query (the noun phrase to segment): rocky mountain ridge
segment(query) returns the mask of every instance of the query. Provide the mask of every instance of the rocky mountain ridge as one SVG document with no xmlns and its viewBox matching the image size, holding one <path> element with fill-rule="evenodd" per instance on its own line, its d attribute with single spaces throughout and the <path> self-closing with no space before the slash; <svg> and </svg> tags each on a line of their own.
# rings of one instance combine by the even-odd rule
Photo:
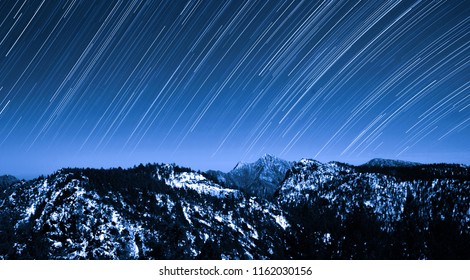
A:
<svg viewBox="0 0 470 280">
<path fill-rule="evenodd" d="M 270 156 L 264 156 L 253 164 L 238 164 L 231 176 L 240 179 L 231 181 L 215 172 L 202 173 L 172 164 L 147 164 L 128 169 L 92 169 L 66 168 L 48 176 L 26 182 L 21 181 L 0 189 L 0 234 L 4 237 L 0 242 L 0 258 L 7 259 L 418 259 L 470 259 L 470 168 L 466 166 L 446 164 L 423 165 L 419 164 L 368 164 L 357 166 L 337 162 L 323 163 L 307 159 L 289 163 Z M 274 187 L 267 192 L 265 182 L 271 183 Z M 234 185 L 234 182 L 253 182 L 247 185 Z M 256 185 L 263 191 L 256 194 Z"/>
<path fill-rule="evenodd" d="M 276 157 L 269 154 L 265 154 L 255 162 L 249 163 L 239 162 L 230 172 L 226 173 L 218 171 L 208 171 L 207 173 L 209 177 L 219 182 L 229 188 L 239 189 L 251 196 L 256 196 L 264 198 L 272 198 L 276 190 L 277 190 L 284 179 L 287 172 L 291 167 L 293 163 Z"/>
</svg>

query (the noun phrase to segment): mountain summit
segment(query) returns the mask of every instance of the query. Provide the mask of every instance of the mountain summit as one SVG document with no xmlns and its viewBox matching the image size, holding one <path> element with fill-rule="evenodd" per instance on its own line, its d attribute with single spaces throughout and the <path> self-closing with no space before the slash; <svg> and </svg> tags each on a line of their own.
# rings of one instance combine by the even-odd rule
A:
<svg viewBox="0 0 470 280">
<path fill-rule="evenodd" d="M 19 181 L 16 177 L 9 175 L 2 175 L 4 176 L 0 176 L 0 187 L 7 187 Z"/>
<path fill-rule="evenodd" d="M 207 171 L 210 175 L 215 177 L 221 182 L 228 187 L 242 190 L 252 196 L 256 196 L 270 199 L 279 187 L 280 183 L 283 181 L 288 170 L 292 167 L 292 163 L 269 154 L 265 154 L 253 163 L 249 163 L 239 162 L 230 172 L 226 173 L 218 171 Z"/>
</svg>

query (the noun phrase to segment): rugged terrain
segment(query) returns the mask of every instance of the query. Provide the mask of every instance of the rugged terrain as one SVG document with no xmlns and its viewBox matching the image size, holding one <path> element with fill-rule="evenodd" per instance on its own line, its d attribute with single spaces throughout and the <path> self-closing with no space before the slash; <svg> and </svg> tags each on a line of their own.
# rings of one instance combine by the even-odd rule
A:
<svg viewBox="0 0 470 280">
<path fill-rule="evenodd" d="M 7 259 L 449 259 L 470 259 L 470 170 L 468 166 L 453 164 L 423 164 L 375 159 L 363 165 L 355 166 L 337 162 L 323 163 L 305 158 L 297 162 L 288 162 L 266 154 L 254 163 L 238 165 L 228 173 L 210 171 L 203 173 L 171 164 L 147 164 L 128 169 L 88 169 L 66 168 L 48 176 L 25 182 L 13 180 L 0 186 L 0 258 Z"/>
</svg>

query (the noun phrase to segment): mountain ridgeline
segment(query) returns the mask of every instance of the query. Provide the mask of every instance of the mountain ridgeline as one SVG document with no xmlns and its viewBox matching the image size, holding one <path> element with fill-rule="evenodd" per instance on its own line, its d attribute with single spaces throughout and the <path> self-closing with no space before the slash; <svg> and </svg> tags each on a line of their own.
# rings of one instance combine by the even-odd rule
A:
<svg viewBox="0 0 470 280">
<path fill-rule="evenodd" d="M 230 172 L 226 173 L 211 170 L 206 173 L 206 176 L 226 187 L 230 188 L 239 189 L 251 196 L 255 196 L 268 199 L 272 199 L 275 193 L 284 179 L 288 170 L 292 167 L 293 163 L 283 160 L 271 155 L 267 154 L 253 163 L 247 163 L 239 162 Z"/>
<path fill-rule="evenodd" d="M 240 163 L 229 173 L 217 171 L 199 172 L 172 164 L 148 164 L 128 168 L 98 169 L 66 168 L 48 176 L 29 181 L 5 180 L 0 186 L 0 258 L 5 259 L 470 259 L 470 170 L 468 166 L 453 164 L 428 164 L 376 159 L 358 167 L 338 162 L 321 163 L 307 158 L 292 163 L 267 154 L 253 163 Z"/>
<path fill-rule="evenodd" d="M 13 184 L 19 182 L 19 181 L 16 177 L 9 175 L 2 175 L 4 176 L 0 176 L 0 188 L 4 188 L 8 187 Z"/>
</svg>

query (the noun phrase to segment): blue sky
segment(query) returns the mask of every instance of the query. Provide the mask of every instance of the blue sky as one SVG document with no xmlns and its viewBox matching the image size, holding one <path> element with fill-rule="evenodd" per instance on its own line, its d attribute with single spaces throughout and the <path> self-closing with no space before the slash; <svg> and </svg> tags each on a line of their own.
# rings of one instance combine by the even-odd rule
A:
<svg viewBox="0 0 470 280">
<path fill-rule="evenodd" d="M 0 172 L 23 176 L 46 174 L 65 166 L 92 167 L 130 166 L 144 162 L 172 162 L 202 170 L 213 169 L 229 170 L 239 161 L 252 161 L 267 152 L 289 160 L 312 158 L 322 161 L 337 160 L 352 163 L 361 163 L 376 157 L 428 162 L 454 162 L 470 164 L 470 96 L 469 91 L 470 1 L 255 1 L 60 1 L 1 1 L 0 9 Z"/>
</svg>

